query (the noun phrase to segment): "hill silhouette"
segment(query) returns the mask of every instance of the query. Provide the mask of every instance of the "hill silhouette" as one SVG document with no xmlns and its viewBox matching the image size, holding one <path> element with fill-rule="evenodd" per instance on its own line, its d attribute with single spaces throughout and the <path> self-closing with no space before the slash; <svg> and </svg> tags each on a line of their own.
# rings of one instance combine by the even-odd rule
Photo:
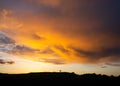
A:
<svg viewBox="0 0 120 86">
<path fill-rule="evenodd" d="M 36 73 L 20 74 L 0 74 L 0 82 L 4 84 L 12 83 L 10 84 L 14 85 L 12 84 L 20 85 L 21 83 L 21 85 L 25 84 L 29 85 L 28 84 L 32 85 L 31 84 L 35 85 L 36 83 L 38 86 L 42 84 L 50 84 L 48 85 L 52 84 L 61 85 L 70 84 L 79 85 L 83 84 L 86 85 L 84 84 L 101 85 L 99 84 L 103 85 L 108 84 L 106 85 L 111 84 L 116 85 L 120 84 L 119 81 L 120 83 L 120 76 L 110 76 L 98 74 L 87 74 L 79 75 L 74 73 L 64 72 L 39 72 L 41 73 Z"/>
</svg>

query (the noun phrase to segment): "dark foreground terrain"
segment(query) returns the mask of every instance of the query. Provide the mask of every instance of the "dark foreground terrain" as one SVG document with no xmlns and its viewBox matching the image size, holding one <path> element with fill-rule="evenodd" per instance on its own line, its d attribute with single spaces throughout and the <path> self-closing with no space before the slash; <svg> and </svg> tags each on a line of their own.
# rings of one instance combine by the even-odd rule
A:
<svg viewBox="0 0 120 86">
<path fill-rule="evenodd" d="M 38 86 L 43 84 L 44 85 L 48 84 L 48 86 L 53 84 L 57 85 L 55 86 L 63 85 L 63 86 L 67 84 L 70 85 L 76 86 L 77 84 L 77 86 L 80 85 L 86 85 L 84 84 L 91 85 L 110 85 L 110 84 L 115 86 L 119 84 L 120 84 L 120 76 L 115 77 L 115 76 L 98 75 L 96 74 L 88 74 L 78 75 L 74 73 L 60 72 L 40 72 L 42 73 L 37 73 L 21 74 L 0 74 L 0 83 L 6 85 L 4 84 L 12 85 L 16 84 L 16 86 L 22 85 L 23 86 L 26 84 L 28 85 L 32 85 L 35 86 L 35 83 Z"/>
</svg>

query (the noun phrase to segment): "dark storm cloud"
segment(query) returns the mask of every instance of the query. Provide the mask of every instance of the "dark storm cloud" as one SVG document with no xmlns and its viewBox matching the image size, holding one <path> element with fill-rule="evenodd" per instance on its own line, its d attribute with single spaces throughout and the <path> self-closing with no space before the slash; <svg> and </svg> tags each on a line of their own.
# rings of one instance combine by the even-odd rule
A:
<svg viewBox="0 0 120 86">
<path fill-rule="evenodd" d="M 98 50 L 94 51 L 91 51 L 83 50 L 79 48 L 72 48 L 74 47 L 70 48 L 74 50 L 75 53 L 76 51 L 76 55 L 80 57 L 87 58 L 89 62 L 90 61 L 94 61 L 92 62 L 97 61 L 98 61 L 102 59 L 106 59 L 110 60 L 114 62 L 115 61 L 120 61 L 120 47 L 113 47 L 109 48 L 111 47 L 105 48 L 103 48 L 97 51 Z"/>
<path fill-rule="evenodd" d="M 80 22 L 79 24 L 81 25 L 80 23 L 85 21 L 88 26 L 87 22 L 90 23 L 91 25 L 92 21 L 94 23 L 98 22 L 99 23 L 98 27 L 92 27 L 91 29 L 91 26 L 87 27 L 87 31 L 86 29 L 82 31 L 81 29 L 77 29 L 75 32 L 79 34 L 79 33 L 89 35 L 105 34 L 108 35 L 110 34 L 112 36 L 118 36 L 120 32 L 120 15 L 119 17 L 120 13 L 120 1 L 116 0 L 89 0 L 91 1 L 87 0 L 74 0 L 74 1 L 72 0 L 68 1 L 72 4 L 68 4 L 66 3 L 68 0 L 65 1 L 65 7 L 67 8 L 63 8 L 67 10 L 64 12 L 69 12 L 69 13 L 65 15 L 69 16 L 74 19 L 78 22 Z"/>
<path fill-rule="evenodd" d="M 79 23 L 83 22 L 87 24 L 88 23 L 92 23 L 90 22 L 97 23 L 95 22 L 102 23 L 97 27 L 93 28 L 93 30 L 90 29 L 90 31 L 78 29 L 74 30 L 72 33 L 83 34 L 88 34 L 88 33 L 93 35 L 94 34 L 111 33 L 115 35 L 117 32 L 119 35 L 120 29 L 119 31 L 120 23 L 119 25 L 120 20 L 120 16 L 119 18 L 120 12 L 119 13 L 120 7 L 120 5 L 119 7 L 120 1 L 116 0 L 60 0 L 58 6 L 52 7 L 49 4 L 48 6 L 44 3 L 34 3 L 35 2 L 40 2 L 40 0 L 36 0 L 32 1 L 33 3 L 31 3 L 30 4 L 30 0 L 17 0 L 19 1 L 11 0 L 13 1 L 5 0 L 7 1 L 1 0 L 1 3 L 8 7 L 9 8 L 13 9 L 15 11 L 14 7 L 15 9 L 19 11 L 17 12 L 22 12 L 20 11 L 22 8 L 22 11 L 27 10 L 27 12 L 30 11 L 34 13 L 34 15 L 36 15 L 38 16 L 42 14 L 46 15 L 50 17 L 57 18 L 62 18 L 64 17 L 67 23 L 67 19 L 69 19 L 74 22 L 76 23 L 77 21 L 79 28 L 81 28 L 81 24 Z M 68 30 L 67 28 L 65 29 L 60 28 L 60 30 Z M 51 0 L 52 1 L 48 0 L 51 3 L 55 3 Z M 61 23 L 57 21 L 56 23 Z M 7 2 L 7 3 L 4 2 L 8 1 Z M 28 15 L 25 13 L 24 13 L 24 14 Z M 88 27 L 89 28 L 92 26 Z M 69 31 L 70 32 L 71 34 L 71 31 Z M 41 0 L 43 1 L 45 0 Z M 69 1 L 69 5 L 68 3 Z M 7 4 L 8 3 L 10 4 Z"/>
</svg>

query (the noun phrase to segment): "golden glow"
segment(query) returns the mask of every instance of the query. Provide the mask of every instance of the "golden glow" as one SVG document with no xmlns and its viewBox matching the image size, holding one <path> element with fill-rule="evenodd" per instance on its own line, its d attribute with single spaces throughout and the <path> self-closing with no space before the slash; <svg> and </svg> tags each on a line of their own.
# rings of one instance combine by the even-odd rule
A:
<svg viewBox="0 0 120 86">
<path fill-rule="evenodd" d="M 47 54 L 49 53 L 43 54 L 44 53 L 39 53 L 39 51 L 43 51 L 47 48 L 49 48 L 55 53 L 59 56 L 61 57 L 61 59 L 68 63 L 80 62 L 81 63 L 88 62 L 87 58 L 81 57 L 75 56 L 76 52 L 75 52 L 68 47 L 77 47 L 83 50 L 92 51 L 96 50 L 96 47 L 98 47 L 98 45 L 97 41 L 89 41 L 94 38 L 90 37 L 88 37 L 83 34 L 84 35 L 79 34 L 73 35 L 76 34 L 71 32 L 75 29 L 72 29 L 74 27 L 76 29 L 81 27 L 81 32 L 86 26 L 84 28 L 84 24 L 80 26 L 76 25 L 75 23 L 70 21 L 66 22 L 68 18 L 64 19 L 64 21 L 63 21 L 58 17 L 57 19 L 53 19 L 49 16 L 44 16 L 42 13 L 39 17 L 33 15 L 32 19 L 28 14 L 29 18 L 23 18 L 21 19 L 17 17 L 14 14 L 14 12 L 11 12 L 5 9 L 4 9 L 2 13 L 2 20 L 0 20 L 5 22 L 1 22 L 1 31 L 4 30 L 3 28 L 5 28 L 6 31 L 7 29 L 9 33 L 6 33 L 16 41 L 16 45 L 22 45 L 35 49 L 40 50 L 33 53 L 24 52 L 24 55 L 21 55 L 25 58 L 33 60 L 39 61 L 44 58 L 50 58 L 55 55 L 51 54 Z M 61 46 L 70 52 L 68 54 L 65 52 L 55 48 L 54 46 Z M 67 28 L 68 32 L 70 27 L 71 28 L 70 30 L 72 30 L 69 34 L 63 29 L 61 28 Z M 56 22 L 54 21 L 59 20 L 59 19 L 61 20 Z M 8 16 L 11 14 L 12 14 L 12 16 Z M 71 24 L 71 26 L 67 26 L 70 24 Z M 60 25 L 63 24 L 64 26 Z M 10 30 L 11 32 L 11 33 L 9 32 Z M 48 21 L 49 20 L 51 21 Z M 72 25 L 72 28 L 71 27 Z M 99 45 L 100 47 L 100 44 Z"/>
<path fill-rule="evenodd" d="M 100 6 L 104 6 L 107 7 L 105 3 L 99 3 L 94 0 L 93 1 L 85 0 L 19 0 L 13 3 L 12 2 L 8 4 L 7 0 L 0 0 L 0 37 L 1 35 L 0 42 L 0 56 L 3 60 L 4 58 L 11 59 L 17 62 L 12 65 L 8 65 L 0 66 L 0 72 L 16 73 L 20 72 L 43 71 L 51 71 L 49 70 L 57 71 L 61 69 L 60 67 L 66 71 L 70 71 L 74 70 L 80 73 L 86 72 L 87 71 L 92 72 L 88 70 L 90 68 L 88 64 L 97 65 L 106 64 L 110 62 L 115 62 L 119 63 L 120 59 L 119 57 L 120 45 L 118 30 L 117 25 L 112 20 L 116 22 L 112 16 L 106 15 L 109 10 L 104 9 Z M 98 72 L 96 67 L 92 69 Z M 108 24 L 113 22 L 113 26 Z M 109 70 L 105 69 L 103 70 L 108 72 Z M 111 18 L 111 22 L 107 21 Z M 4 37 L 4 35 L 8 37 L 8 39 Z M 13 44 L 10 40 L 14 40 Z M 99 14 L 99 9 L 102 14 Z M 12 70 L 12 68 L 16 69 L 18 70 Z M 99 67 L 98 70 L 102 70 Z M 109 15 L 112 11 L 108 13 Z M 23 64 L 24 66 L 20 66 Z"/>
</svg>

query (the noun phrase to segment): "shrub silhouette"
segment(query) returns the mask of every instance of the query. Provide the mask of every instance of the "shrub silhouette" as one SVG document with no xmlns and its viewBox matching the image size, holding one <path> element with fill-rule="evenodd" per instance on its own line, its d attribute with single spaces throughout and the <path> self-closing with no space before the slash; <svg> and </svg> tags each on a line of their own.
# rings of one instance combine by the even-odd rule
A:
<svg viewBox="0 0 120 86">
<path fill-rule="evenodd" d="M 73 73 L 75 72 L 70 73 L 66 72 L 39 72 L 41 73 L 37 73 L 21 74 L 0 74 L 0 82 L 6 82 L 14 84 L 16 83 L 17 85 L 22 84 L 22 85 L 26 83 L 27 85 L 30 84 L 34 84 L 32 85 L 38 84 L 36 85 L 47 84 L 54 84 L 56 83 L 58 85 L 62 84 L 63 85 L 66 83 L 70 84 L 74 84 L 75 86 L 75 84 L 79 85 L 84 84 L 90 84 L 94 85 L 92 84 L 98 85 L 113 84 L 115 85 L 116 84 L 118 85 L 120 81 L 120 76 L 110 76 L 98 74 L 86 74 L 80 75 Z"/>
</svg>

